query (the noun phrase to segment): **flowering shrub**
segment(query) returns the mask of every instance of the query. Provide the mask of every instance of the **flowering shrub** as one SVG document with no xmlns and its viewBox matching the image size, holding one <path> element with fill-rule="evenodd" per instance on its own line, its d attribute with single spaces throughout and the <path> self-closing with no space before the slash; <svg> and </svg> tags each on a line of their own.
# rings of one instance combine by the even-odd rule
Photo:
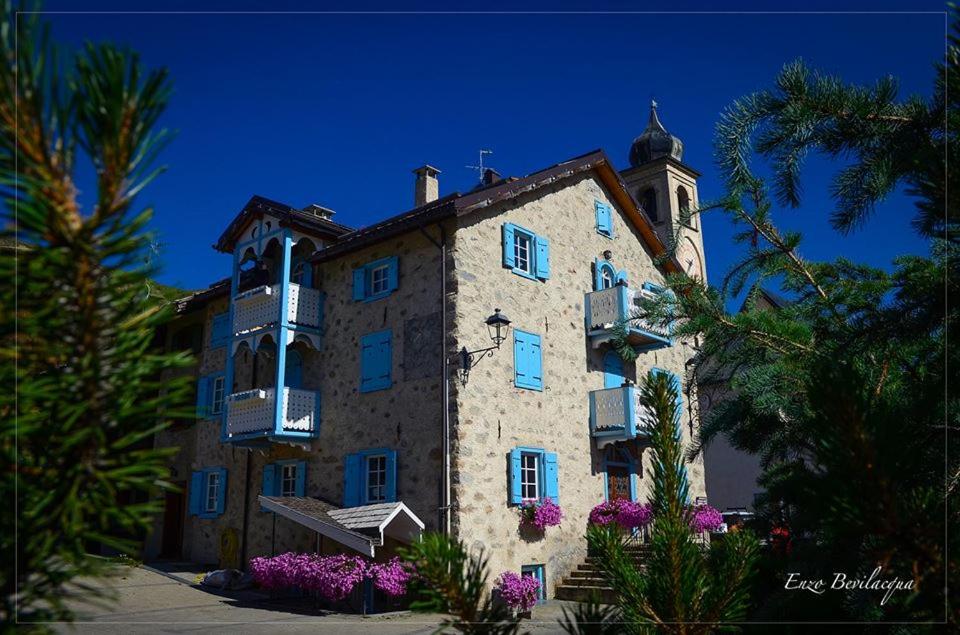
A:
<svg viewBox="0 0 960 635">
<path fill-rule="evenodd" d="M 594 507 L 589 514 L 589 523 L 596 525 L 606 525 L 614 522 L 626 529 L 633 529 L 643 527 L 651 522 L 653 518 L 652 510 L 650 504 L 642 504 L 632 501 L 620 499 L 606 501 Z"/>
<path fill-rule="evenodd" d="M 705 531 L 714 531 L 718 529 L 723 522 L 722 514 L 715 508 L 705 504 L 695 506 L 689 509 L 689 523 L 692 530 L 697 533 L 701 533 Z"/>
<path fill-rule="evenodd" d="M 539 598 L 540 581 L 532 576 L 521 576 L 509 571 L 501 574 L 495 584 L 495 588 L 499 593 L 501 597 L 511 609 L 525 611 L 529 611 L 536 603 Z"/>
<path fill-rule="evenodd" d="M 398 596 L 406 593 L 407 585 L 412 576 L 410 572 L 399 559 L 395 557 L 387 563 L 371 565 L 367 573 L 372 579 L 376 588 L 392 596 Z"/>
<path fill-rule="evenodd" d="M 519 507 L 521 525 L 531 526 L 542 532 L 546 527 L 559 525 L 563 517 L 562 509 L 550 499 L 548 498 L 538 501 L 532 501 L 524 503 Z"/>
<path fill-rule="evenodd" d="M 250 562 L 251 573 L 258 585 L 267 590 L 277 590 L 294 587 L 317 592 L 323 597 L 332 601 L 344 600 L 366 577 L 372 579 L 375 587 L 390 595 L 403 595 L 410 576 L 396 557 L 388 563 L 372 564 L 358 556 L 346 555 L 321 556 L 313 554 L 286 553 L 272 558 L 253 558 Z"/>
</svg>

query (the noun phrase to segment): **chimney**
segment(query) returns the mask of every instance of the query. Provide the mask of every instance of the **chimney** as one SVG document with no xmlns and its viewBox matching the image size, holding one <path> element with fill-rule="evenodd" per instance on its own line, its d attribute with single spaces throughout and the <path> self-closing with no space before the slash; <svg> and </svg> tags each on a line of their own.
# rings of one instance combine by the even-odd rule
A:
<svg viewBox="0 0 960 635">
<path fill-rule="evenodd" d="M 419 207 L 439 199 L 439 186 L 437 176 L 441 171 L 429 165 L 425 165 L 418 168 L 413 171 L 416 176 L 414 206 Z"/>
<path fill-rule="evenodd" d="M 500 181 L 502 176 L 495 170 L 491 168 L 485 168 L 483 172 L 482 179 L 482 184 L 484 187 L 492 185 Z"/>
<path fill-rule="evenodd" d="M 329 220 L 331 219 L 335 212 L 330 209 L 314 203 L 307 206 L 300 211 L 311 214 L 322 219 Z"/>
</svg>

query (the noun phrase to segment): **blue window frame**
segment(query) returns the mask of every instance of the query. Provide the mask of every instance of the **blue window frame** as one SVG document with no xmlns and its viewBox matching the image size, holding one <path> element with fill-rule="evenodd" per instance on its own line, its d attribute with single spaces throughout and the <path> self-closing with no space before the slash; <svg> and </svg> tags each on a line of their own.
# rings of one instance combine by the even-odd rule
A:
<svg viewBox="0 0 960 635">
<path fill-rule="evenodd" d="M 212 467 L 192 472 L 189 496 L 189 514 L 198 516 L 205 519 L 216 518 L 224 513 L 227 484 L 227 469 L 222 467 Z"/>
<path fill-rule="evenodd" d="M 215 314 L 212 320 L 211 337 L 211 348 L 218 348 L 224 346 L 229 342 L 231 335 L 231 330 L 229 320 L 229 314 L 226 312 Z"/>
<path fill-rule="evenodd" d="M 397 451 L 387 448 L 377 448 L 346 455 L 345 460 L 343 505 L 346 507 L 387 502 L 395 502 L 397 498 Z"/>
<path fill-rule="evenodd" d="M 386 297 L 398 288 L 398 258 L 394 256 L 371 262 L 353 270 L 353 299 L 357 301 L 370 302 Z"/>
<path fill-rule="evenodd" d="M 542 351 L 540 335 L 515 329 L 514 334 L 515 380 L 515 385 L 520 388 L 543 391 Z"/>
<path fill-rule="evenodd" d="M 264 465 L 262 477 L 262 495 L 266 496 L 305 497 L 306 461 L 300 460 L 286 460 Z"/>
<path fill-rule="evenodd" d="M 392 332 L 388 329 L 363 336 L 360 343 L 361 347 L 360 360 L 361 371 L 360 388 L 361 393 L 371 392 L 390 388 L 392 384 Z"/>
<path fill-rule="evenodd" d="M 538 580 L 540 584 L 538 592 L 538 603 L 543 603 L 546 599 L 546 589 L 545 566 L 542 564 L 530 564 L 521 566 L 521 577 L 530 576 Z"/>
<path fill-rule="evenodd" d="M 613 225 L 613 208 L 609 205 L 598 200 L 595 201 L 596 225 L 596 231 L 600 234 L 610 238 L 614 236 Z"/>
<path fill-rule="evenodd" d="M 549 241 L 545 236 L 540 236 L 529 230 L 511 223 L 505 223 L 502 227 L 502 242 L 503 266 L 510 269 L 515 274 L 531 279 L 544 281 L 550 278 L 550 266 Z"/>
<path fill-rule="evenodd" d="M 558 462 L 556 453 L 546 452 L 543 448 L 522 447 L 512 448 L 509 456 L 510 466 L 509 493 L 508 500 L 510 504 L 519 504 L 529 500 L 538 500 L 548 498 L 559 505 Z"/>
</svg>

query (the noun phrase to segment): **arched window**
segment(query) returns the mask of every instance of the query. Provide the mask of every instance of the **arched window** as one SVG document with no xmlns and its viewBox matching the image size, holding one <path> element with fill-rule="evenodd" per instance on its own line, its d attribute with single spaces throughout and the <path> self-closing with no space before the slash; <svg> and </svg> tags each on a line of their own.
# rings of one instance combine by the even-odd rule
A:
<svg viewBox="0 0 960 635">
<path fill-rule="evenodd" d="M 295 258 L 292 264 L 290 280 L 293 283 L 298 285 L 310 287 L 311 285 L 312 271 L 309 263 L 305 262 L 304 260 Z"/>
<path fill-rule="evenodd" d="M 613 273 L 611 267 L 601 267 L 601 288 L 605 289 L 613 287 L 615 282 Z"/>
<path fill-rule="evenodd" d="M 682 185 L 677 187 L 676 193 L 677 197 L 678 207 L 682 219 L 682 216 L 690 211 L 690 199 L 687 190 Z M 691 217 L 684 222 L 689 225 L 693 226 L 693 218 Z"/>
<path fill-rule="evenodd" d="M 611 288 L 617 284 L 616 271 L 610 262 L 597 259 L 595 263 L 594 273 L 595 277 L 594 283 L 595 291 Z"/>
<path fill-rule="evenodd" d="M 657 206 L 657 198 L 655 189 L 651 187 L 644 190 L 641 196 L 641 203 L 644 210 L 652 222 L 659 222 L 659 218 Z"/>
</svg>

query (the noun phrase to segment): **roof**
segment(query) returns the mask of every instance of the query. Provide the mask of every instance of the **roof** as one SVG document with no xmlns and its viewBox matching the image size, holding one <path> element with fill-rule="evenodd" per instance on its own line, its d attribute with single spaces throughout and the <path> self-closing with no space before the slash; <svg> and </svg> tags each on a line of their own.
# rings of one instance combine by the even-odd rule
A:
<svg viewBox="0 0 960 635">
<path fill-rule="evenodd" d="M 213 247 L 219 251 L 231 253 L 235 240 L 246 226 L 249 220 L 267 214 L 278 218 L 280 226 L 291 226 L 334 239 L 351 232 L 353 228 L 318 216 L 260 196 L 254 195 L 234 218 Z"/>
<path fill-rule="evenodd" d="M 381 503 L 347 508 L 341 508 L 320 499 L 308 497 L 270 497 L 259 495 L 259 502 L 264 508 L 320 533 L 343 545 L 373 558 L 376 546 L 383 546 L 385 534 L 407 542 L 412 542 L 424 528 L 423 522 L 402 502 Z"/>
<path fill-rule="evenodd" d="M 666 252 L 666 247 L 657 234 L 653 224 L 630 193 L 621 177 L 604 151 L 599 149 L 554 165 L 519 179 L 508 179 L 464 194 L 454 193 L 423 206 L 413 209 L 370 226 L 344 235 L 334 244 L 317 252 L 311 259 L 317 262 L 323 262 L 376 243 L 413 229 L 456 216 L 461 216 L 548 186 L 560 180 L 594 170 L 608 189 L 620 208 L 624 210 L 654 254 L 659 255 Z M 682 270 L 675 260 L 670 260 L 667 267 L 677 271 Z"/>
</svg>

